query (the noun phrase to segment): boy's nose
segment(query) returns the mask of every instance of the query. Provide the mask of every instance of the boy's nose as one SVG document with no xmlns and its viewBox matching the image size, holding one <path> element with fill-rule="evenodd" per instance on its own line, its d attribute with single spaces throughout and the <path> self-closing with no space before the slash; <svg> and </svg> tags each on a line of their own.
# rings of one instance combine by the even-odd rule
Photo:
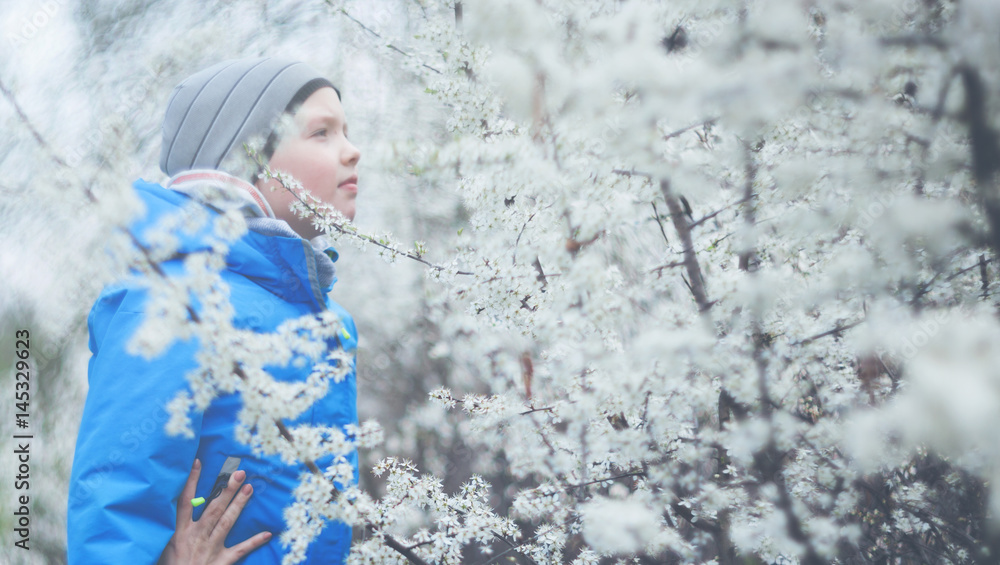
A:
<svg viewBox="0 0 1000 565">
<path fill-rule="evenodd" d="M 344 164 L 347 165 L 355 165 L 360 159 L 361 153 L 358 148 L 348 141 L 348 146 L 342 155 Z"/>
</svg>

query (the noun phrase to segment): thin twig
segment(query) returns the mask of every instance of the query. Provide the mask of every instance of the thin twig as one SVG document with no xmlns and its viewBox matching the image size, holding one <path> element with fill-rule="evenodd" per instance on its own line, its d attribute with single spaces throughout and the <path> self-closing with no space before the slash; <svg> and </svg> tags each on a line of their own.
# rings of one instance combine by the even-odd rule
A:
<svg viewBox="0 0 1000 565">
<path fill-rule="evenodd" d="M 280 186 L 289 192 L 315 217 L 327 220 L 337 232 L 356 238 L 386 250 L 392 253 L 411 259 L 439 272 L 449 271 L 446 267 L 434 264 L 424 259 L 415 252 L 401 250 L 381 242 L 373 236 L 360 233 L 352 227 L 348 227 L 325 216 L 312 204 L 303 199 L 301 195 L 286 184 L 281 177 L 274 174 L 256 151 L 246 147 L 249 154 L 256 162 L 267 179 L 275 179 Z M 471 276 L 473 272 L 457 270 L 453 274 Z"/>
<path fill-rule="evenodd" d="M 550 406 L 549 407 L 533 408 L 529 410 L 519 413 L 519 415 L 526 415 L 537 412 L 548 411 L 550 412 L 555 408 Z"/>
<path fill-rule="evenodd" d="M 752 198 L 757 195 L 753 193 L 748 196 L 743 197 L 738 200 L 727 205 L 722 208 L 692 222 L 689 227 L 692 229 L 715 217 L 724 211 L 734 206 L 739 205 L 747 201 L 748 198 Z"/>
<path fill-rule="evenodd" d="M 340 6 L 339 10 L 343 15 L 354 22 L 367 32 L 380 39 L 384 39 L 382 35 L 373 30 L 354 17 L 344 8 Z M 392 50 L 404 56 L 411 58 L 417 58 L 409 53 L 390 43 L 385 45 Z M 441 71 L 420 61 L 420 65 L 436 73 L 441 74 Z M 333 7 L 333 3 L 332 0 L 327 0 L 327 4 Z"/>
<path fill-rule="evenodd" d="M 661 217 L 657 209 L 655 202 L 650 202 L 654 212 L 654 218 L 656 221 L 666 244 L 669 245 L 669 239 L 666 234 L 664 226 L 662 222 Z"/>
<path fill-rule="evenodd" d="M 991 259 L 986 259 L 984 263 L 978 262 L 968 267 L 962 269 L 945 278 L 945 282 L 948 282 L 966 273 L 967 272 L 977 268 L 982 268 L 993 261 L 992 257 Z M 982 254 L 980 257 L 983 258 Z"/>
<path fill-rule="evenodd" d="M 745 223 L 752 231 L 756 226 L 756 214 L 753 202 L 754 193 L 753 188 L 756 181 L 757 169 L 752 153 L 749 142 L 743 139 L 741 144 L 743 149 L 745 164 L 745 174 L 744 195 L 741 201 L 741 206 Z M 751 263 L 755 258 L 756 254 L 755 250 L 751 248 L 743 251 L 740 255 L 738 265 L 740 270 L 745 271 L 751 271 Z"/>
<path fill-rule="evenodd" d="M 630 177 L 633 176 L 637 176 L 644 177 L 648 179 L 652 179 L 652 174 L 646 172 L 638 171 L 634 170 L 612 169 L 612 173 Z"/>
<path fill-rule="evenodd" d="M 832 329 L 806 338 L 792 343 L 790 345 L 795 346 L 804 345 L 821 338 L 838 334 L 862 324 L 865 320 L 863 319 L 852 323 L 844 325 L 839 325 Z"/>
<path fill-rule="evenodd" d="M 683 246 L 684 262 L 689 278 L 688 284 L 698 306 L 700 313 L 705 314 L 711 308 L 711 304 L 707 298 L 704 288 L 701 270 L 694 249 L 689 224 L 677 198 L 671 191 L 669 181 L 663 178 L 660 182 L 661 192 L 670 211 L 671 218 Z"/>
<path fill-rule="evenodd" d="M 723 531 L 718 524 L 709 520 L 698 520 L 690 509 L 676 502 L 671 505 L 671 509 L 678 515 L 683 518 L 694 527 L 703 531 L 715 534 L 719 534 Z"/>
<path fill-rule="evenodd" d="M 52 159 L 59 165 L 64 168 L 70 167 L 52 148 L 33 125 L 12 93 L 0 79 L 0 90 L 8 101 L 13 107 L 23 125 L 27 128 L 40 146 L 47 151 Z M 84 187 L 88 194 L 93 200 L 93 196 L 88 187 Z"/>
<path fill-rule="evenodd" d="M 685 263 L 682 261 L 676 261 L 663 265 L 653 268 L 648 272 L 653 273 L 661 274 L 663 270 L 664 270 L 681 266 L 685 266 Z"/>
<path fill-rule="evenodd" d="M 879 42 L 882 46 L 901 46 L 905 47 L 926 46 L 939 50 L 947 50 L 949 46 L 947 42 L 938 37 L 928 35 L 916 34 L 902 35 L 882 38 Z"/>
<path fill-rule="evenodd" d="M 680 135 L 695 128 L 710 125 L 715 123 L 716 118 L 712 118 L 707 120 L 696 123 L 690 125 L 665 135 L 661 138 L 664 140 L 668 140 L 672 138 Z"/>
<path fill-rule="evenodd" d="M 643 471 L 636 471 L 615 476 L 599 479 L 577 484 L 569 485 L 564 488 L 566 491 L 599 483 L 612 481 L 624 478 L 635 477 L 645 477 L 646 473 Z"/>
</svg>

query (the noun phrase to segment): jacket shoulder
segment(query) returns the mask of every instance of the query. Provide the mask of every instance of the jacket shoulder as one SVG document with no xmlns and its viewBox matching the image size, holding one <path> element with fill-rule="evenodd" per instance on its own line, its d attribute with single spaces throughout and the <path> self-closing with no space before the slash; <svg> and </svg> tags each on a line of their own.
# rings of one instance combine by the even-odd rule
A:
<svg viewBox="0 0 1000 565">
<path fill-rule="evenodd" d="M 133 188 L 143 205 L 143 211 L 128 225 L 129 229 L 139 242 L 146 246 L 163 245 L 172 239 L 178 253 L 190 253 L 210 248 L 214 227 L 213 219 L 218 216 L 217 212 L 182 193 L 168 189 L 156 183 L 138 179 L 133 184 Z"/>
</svg>

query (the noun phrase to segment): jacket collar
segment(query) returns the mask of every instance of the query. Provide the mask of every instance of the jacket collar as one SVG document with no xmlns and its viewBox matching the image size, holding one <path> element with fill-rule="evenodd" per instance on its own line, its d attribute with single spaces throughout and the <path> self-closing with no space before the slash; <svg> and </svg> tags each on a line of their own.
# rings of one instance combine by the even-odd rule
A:
<svg viewBox="0 0 1000 565">
<path fill-rule="evenodd" d="M 226 258 L 227 270 L 244 276 L 273 293 L 289 301 L 312 303 L 319 309 L 325 309 L 328 302 L 326 295 L 337 280 L 332 271 L 332 261 L 337 252 L 329 247 L 326 254 L 314 248 L 309 242 L 296 235 L 288 228 L 291 236 L 277 235 L 250 231 L 237 241 L 231 244 Z M 143 244 L 148 244 L 153 233 L 149 229 L 157 225 L 161 217 L 177 212 L 192 201 L 191 195 L 139 179 L 133 185 L 146 206 L 146 214 L 131 225 L 132 231 Z M 175 233 L 179 241 L 177 255 L 183 255 L 210 249 L 212 245 L 212 222 L 210 221 L 193 234 L 187 234 L 182 230 Z M 330 261 L 330 276 L 322 278 L 317 261 Z M 249 223 L 263 221 L 269 224 L 280 221 L 260 217 L 250 219 Z"/>
<path fill-rule="evenodd" d="M 261 217 L 276 218 L 275 214 L 264 196 L 255 186 L 244 180 L 222 171 L 206 169 L 196 169 L 181 172 L 170 179 L 165 187 L 188 195 L 221 211 L 225 211 L 233 208 L 242 209 L 246 217 Z"/>
</svg>

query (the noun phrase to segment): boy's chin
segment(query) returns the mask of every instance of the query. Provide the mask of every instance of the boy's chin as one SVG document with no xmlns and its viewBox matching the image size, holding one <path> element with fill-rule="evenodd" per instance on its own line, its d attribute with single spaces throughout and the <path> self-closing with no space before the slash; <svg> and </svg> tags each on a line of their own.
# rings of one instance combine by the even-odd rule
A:
<svg viewBox="0 0 1000 565">
<path fill-rule="evenodd" d="M 337 209 L 344 217 L 353 222 L 355 217 L 356 209 L 353 202 L 348 205 L 338 206 Z"/>
</svg>

